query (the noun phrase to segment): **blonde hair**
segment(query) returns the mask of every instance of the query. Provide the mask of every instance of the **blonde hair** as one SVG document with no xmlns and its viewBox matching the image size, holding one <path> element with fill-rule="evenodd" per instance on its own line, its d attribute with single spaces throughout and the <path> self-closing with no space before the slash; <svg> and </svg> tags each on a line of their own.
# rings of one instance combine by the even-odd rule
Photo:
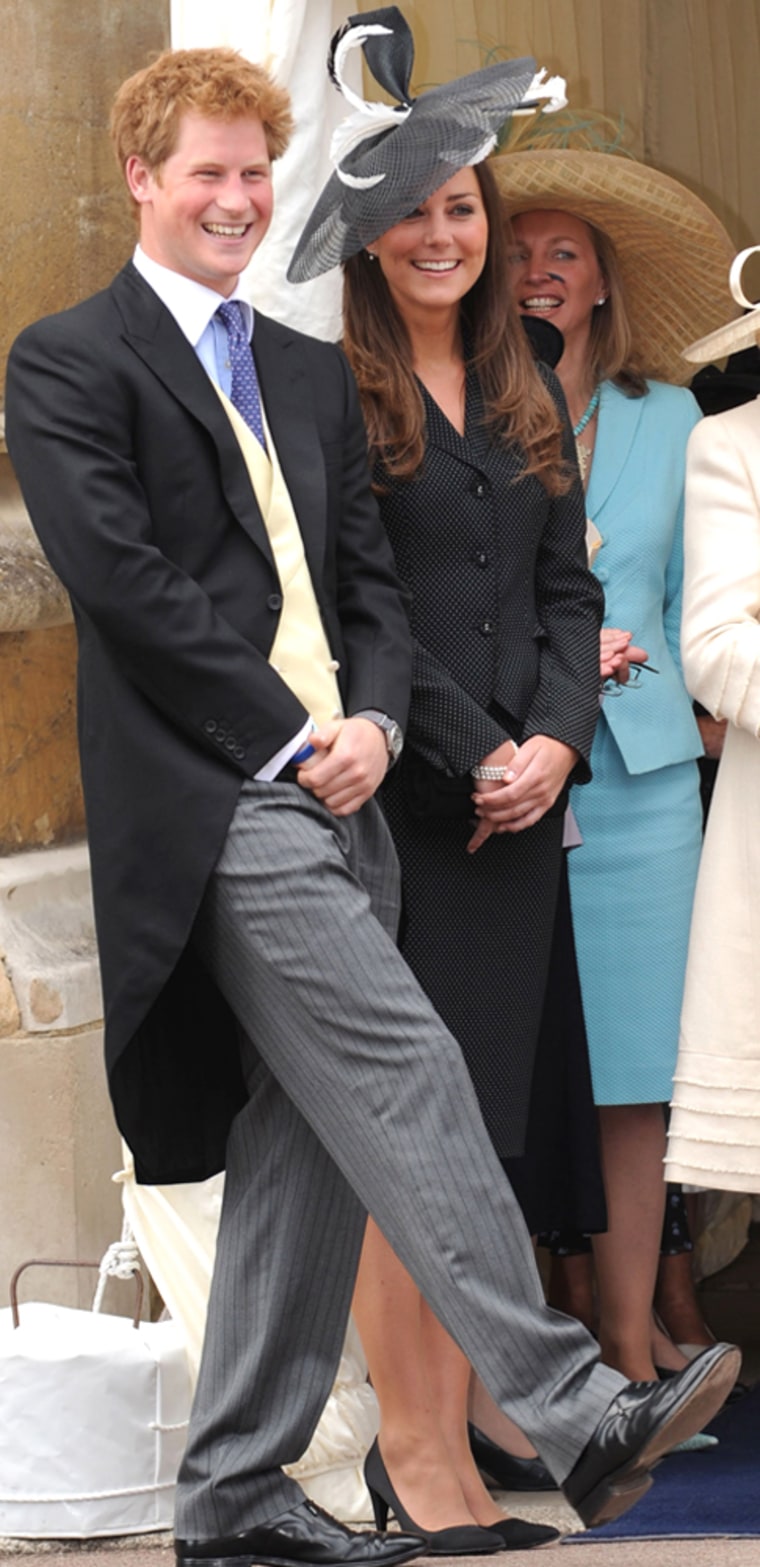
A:
<svg viewBox="0 0 760 1567">
<path fill-rule="evenodd" d="M 504 440 L 520 444 L 525 458 L 524 474 L 536 475 L 550 494 L 565 493 L 573 479 L 562 452 L 562 422 L 552 395 L 539 374 L 509 284 L 503 210 L 492 171 L 483 162 L 474 167 L 490 226 L 485 269 L 461 303 L 462 324 L 471 347 L 470 362 L 476 368 L 482 387 L 489 426 Z M 421 393 L 414 374 L 410 339 L 379 265 L 371 263 L 363 250 L 344 263 L 344 346 L 358 384 L 372 456 L 380 459 L 390 477 L 407 480 L 419 474 L 425 453 L 425 416 Z"/>
<path fill-rule="evenodd" d="M 111 139 L 122 173 L 130 156 L 138 156 L 155 175 L 175 150 L 182 116 L 189 111 L 222 122 L 255 117 L 262 121 L 269 158 L 274 160 L 284 153 L 294 128 L 289 95 L 262 67 L 227 47 L 164 51 L 146 67 L 129 77 L 118 90 L 113 104 L 110 121 Z"/>
</svg>

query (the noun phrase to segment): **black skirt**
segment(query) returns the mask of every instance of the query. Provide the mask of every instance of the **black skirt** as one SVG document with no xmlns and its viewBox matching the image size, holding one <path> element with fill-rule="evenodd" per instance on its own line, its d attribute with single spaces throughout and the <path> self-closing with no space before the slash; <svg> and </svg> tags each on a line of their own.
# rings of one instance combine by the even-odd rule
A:
<svg viewBox="0 0 760 1567">
<path fill-rule="evenodd" d="M 607 1220 L 598 1142 L 597 1112 L 593 1101 L 587 1045 L 574 942 L 566 858 L 564 854 L 544 1006 L 536 1049 L 524 1155 L 501 1160 L 514 1190 L 532 1234 L 572 1228 L 588 1233 L 606 1230 Z"/>
</svg>

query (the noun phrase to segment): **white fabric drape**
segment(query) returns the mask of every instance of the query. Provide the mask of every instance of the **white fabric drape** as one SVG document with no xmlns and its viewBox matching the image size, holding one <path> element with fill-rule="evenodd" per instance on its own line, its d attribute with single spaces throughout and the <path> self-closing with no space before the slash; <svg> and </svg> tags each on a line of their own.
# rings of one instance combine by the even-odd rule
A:
<svg viewBox="0 0 760 1567">
<path fill-rule="evenodd" d="M 297 128 L 286 154 L 274 164 L 275 211 L 269 234 L 247 269 L 244 280 L 252 302 L 266 314 L 320 338 L 336 341 L 340 334 L 340 276 L 337 270 L 313 282 L 295 286 L 285 282 L 286 271 L 298 238 L 313 205 L 332 169 L 327 154 L 334 126 L 347 115 L 348 107 L 329 79 L 325 66 L 331 35 L 356 7 L 341 0 L 222 0 L 171 0 L 171 31 L 173 48 L 225 46 L 236 48 L 248 58 L 266 65 L 291 95 Z M 357 91 L 361 89 L 361 63 L 358 58 L 352 63 Z"/>
</svg>

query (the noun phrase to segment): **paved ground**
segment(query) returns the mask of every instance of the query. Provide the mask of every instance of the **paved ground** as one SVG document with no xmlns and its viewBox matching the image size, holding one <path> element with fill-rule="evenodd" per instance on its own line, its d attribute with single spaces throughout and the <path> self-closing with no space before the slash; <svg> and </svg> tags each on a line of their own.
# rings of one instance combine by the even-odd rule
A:
<svg viewBox="0 0 760 1567">
<path fill-rule="evenodd" d="M 760 1541 L 722 1539 L 703 1540 L 583 1543 L 562 1548 L 559 1567 L 757 1567 L 760 1562 Z M 174 1557 L 170 1544 L 146 1545 L 146 1537 L 142 1537 L 133 1547 L 121 1542 L 100 1542 L 94 1549 L 92 1545 L 79 1552 L 40 1551 L 36 1548 L 22 1554 L 23 1567 L 72 1567 L 72 1554 L 87 1557 L 83 1567 L 174 1567 Z M 537 1560 L 536 1552 L 519 1551 L 495 1557 L 500 1563 L 523 1567 Z M 439 1567 L 482 1567 L 483 1558 L 435 1558 Z"/>
</svg>

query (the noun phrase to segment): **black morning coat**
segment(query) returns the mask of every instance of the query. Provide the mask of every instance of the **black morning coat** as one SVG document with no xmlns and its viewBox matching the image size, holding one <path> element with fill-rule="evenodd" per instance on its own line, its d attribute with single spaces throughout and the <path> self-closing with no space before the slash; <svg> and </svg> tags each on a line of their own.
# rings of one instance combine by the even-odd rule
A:
<svg viewBox="0 0 760 1567">
<path fill-rule="evenodd" d="M 103 293 L 25 330 L 10 353 L 6 402 L 8 445 L 34 526 L 53 566 L 71 595 L 79 641 L 78 720 L 105 1008 L 106 1060 L 117 1120 L 134 1154 L 138 1179 L 148 1182 L 199 1180 L 222 1167 L 229 1123 L 246 1098 L 238 1062 L 234 1020 L 188 944 L 201 897 L 226 835 L 241 785 L 303 726 L 308 714 L 267 661 L 281 609 L 280 587 L 266 533 L 239 447 L 218 394 L 170 313 L 130 262 Z M 347 713 L 374 707 L 406 722 L 410 671 L 409 634 L 404 600 L 370 486 L 364 431 L 354 384 L 342 352 L 256 315 L 254 351 L 268 419 L 299 522 Z"/>
</svg>

